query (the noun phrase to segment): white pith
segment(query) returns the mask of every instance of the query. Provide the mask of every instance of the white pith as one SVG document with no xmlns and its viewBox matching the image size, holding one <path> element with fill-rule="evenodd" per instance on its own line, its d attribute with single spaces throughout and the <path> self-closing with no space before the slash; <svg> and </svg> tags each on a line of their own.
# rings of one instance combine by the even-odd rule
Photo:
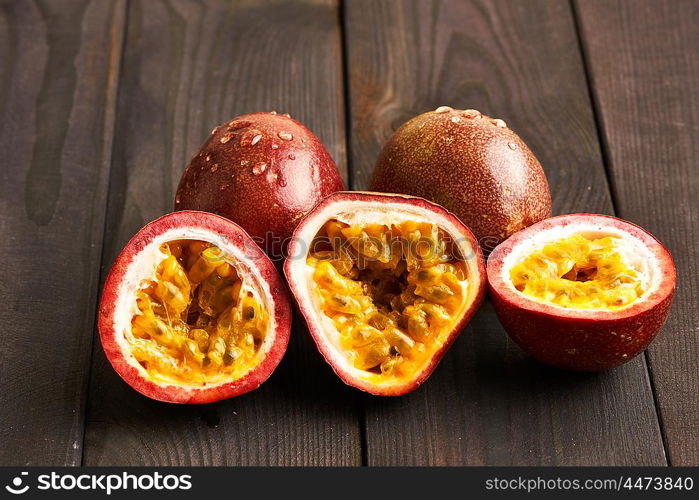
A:
<svg viewBox="0 0 699 500">
<path fill-rule="evenodd" d="M 272 294 L 268 284 L 262 277 L 259 269 L 255 264 L 254 260 L 244 254 L 244 250 L 233 244 L 225 237 L 215 232 L 200 227 L 186 226 L 168 230 L 157 236 L 146 246 L 134 255 L 118 286 L 117 297 L 114 312 L 114 329 L 116 340 L 123 354 L 124 359 L 145 378 L 162 385 L 176 385 L 180 387 L 202 388 L 202 384 L 188 384 L 155 375 L 144 368 L 132 354 L 127 338 L 132 337 L 131 328 L 132 317 L 140 313 L 137 304 L 136 292 L 144 280 L 155 280 L 157 267 L 168 256 L 160 250 L 161 244 L 177 240 L 201 240 L 212 244 L 223 250 L 227 260 L 235 269 L 242 281 L 241 294 L 250 291 L 269 313 L 268 327 L 264 340 L 257 353 L 256 360 L 245 374 L 235 377 L 235 379 L 241 378 L 266 356 L 273 344 L 274 336 L 270 333 L 275 331 L 277 326 L 273 312 Z M 233 378 L 229 375 L 219 375 L 206 381 L 206 388 L 216 387 L 230 382 Z M 240 262 L 245 262 L 248 266 L 243 266 Z"/>
<path fill-rule="evenodd" d="M 518 241 L 504 258 L 500 272 L 500 278 L 512 292 L 528 300 L 536 300 L 521 292 L 515 287 L 510 276 L 510 270 L 533 253 L 540 250 L 549 243 L 577 235 L 592 239 L 610 236 L 618 239 L 617 248 L 625 264 L 637 272 L 645 290 L 643 294 L 634 301 L 618 310 L 627 309 L 651 295 L 657 290 L 662 281 L 662 276 L 659 270 L 659 263 L 656 256 L 643 241 L 626 231 L 611 225 L 582 222 L 563 225 L 557 225 L 542 229 L 525 239 Z M 569 310 L 590 311 L 584 308 L 564 307 L 548 302 L 543 302 L 548 306 L 563 310 Z"/>
<path fill-rule="evenodd" d="M 475 299 L 479 290 L 478 253 L 467 238 L 462 236 L 461 228 L 452 223 L 449 219 L 436 212 L 419 206 L 402 203 L 362 201 L 350 200 L 331 203 L 309 218 L 295 236 L 290 256 L 292 273 L 292 280 L 296 285 L 299 304 L 311 304 L 305 311 L 309 317 L 309 324 L 318 325 L 326 343 L 330 346 L 330 352 L 336 367 L 354 378 L 372 382 L 372 386 L 381 386 L 385 387 L 405 384 L 405 379 L 385 377 L 354 367 L 341 344 L 341 336 L 332 319 L 323 313 L 320 294 L 316 292 L 317 285 L 313 277 L 315 268 L 307 264 L 308 246 L 327 221 L 334 219 L 352 225 L 380 224 L 393 225 L 406 221 L 427 222 L 437 225 L 450 236 L 457 245 L 467 267 L 468 285 L 464 303 L 466 309 Z"/>
</svg>

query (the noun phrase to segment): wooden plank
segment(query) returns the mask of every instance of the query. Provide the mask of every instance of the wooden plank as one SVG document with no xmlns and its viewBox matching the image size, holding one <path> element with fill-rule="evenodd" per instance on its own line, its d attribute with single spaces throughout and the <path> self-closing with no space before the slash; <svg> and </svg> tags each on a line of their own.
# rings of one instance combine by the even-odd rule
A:
<svg viewBox="0 0 699 500">
<path fill-rule="evenodd" d="M 644 1 L 606 1 L 578 2 L 577 7 L 595 95 L 607 150 L 607 160 L 619 215 L 642 226 L 657 236 L 672 252 L 678 271 L 678 288 L 674 306 L 668 322 L 648 354 L 669 460 L 672 465 L 699 465 L 699 364 L 698 259 L 699 171 L 696 166 L 699 155 L 699 60 L 695 54 L 699 43 L 699 5 L 692 1 Z"/>
<path fill-rule="evenodd" d="M 477 109 L 504 120 L 523 137 L 544 164 L 551 186 L 555 213 L 586 212 L 613 212 L 608 190 L 572 12 L 567 2 L 455 1 L 355 1 L 347 4 L 345 22 L 349 59 L 349 91 L 351 106 L 351 163 L 356 188 L 364 188 L 379 148 L 392 131 L 409 117 L 442 105 Z M 529 359 L 507 338 L 490 305 L 486 303 L 426 385 L 407 397 L 391 400 L 366 398 L 367 452 L 370 465 L 408 465 L 429 464 L 548 465 L 665 464 L 664 453 L 643 356 L 618 369 L 596 375 L 569 374 L 546 368 Z"/>
<path fill-rule="evenodd" d="M 2 1 L 0 5 L 0 141 L 4 164 L 0 172 L 0 252 L 3 256 L 0 290 L 0 325 L 4 338 L 0 356 L 0 443 L 0 465 L 75 465 L 80 463 L 85 412 L 84 405 L 89 368 L 104 221 L 118 71 L 126 5 L 121 1 L 85 1 L 21 2 Z"/>
<path fill-rule="evenodd" d="M 290 113 L 316 131 L 344 172 L 345 158 L 340 29 L 336 1 L 265 2 L 241 1 L 177 2 L 131 1 L 119 106 L 104 263 L 109 265 L 128 238 L 144 223 L 172 209 L 174 190 L 185 165 L 203 142 L 214 125 L 240 113 L 275 109 Z M 99 345 L 96 349 L 86 432 L 85 464 L 172 465 L 357 465 L 361 460 L 358 411 L 354 393 L 340 382 L 321 359 L 297 317 L 290 347 L 281 366 L 262 388 L 247 395 L 212 405 L 183 407 L 147 400 L 125 385 L 108 365 Z"/>
</svg>

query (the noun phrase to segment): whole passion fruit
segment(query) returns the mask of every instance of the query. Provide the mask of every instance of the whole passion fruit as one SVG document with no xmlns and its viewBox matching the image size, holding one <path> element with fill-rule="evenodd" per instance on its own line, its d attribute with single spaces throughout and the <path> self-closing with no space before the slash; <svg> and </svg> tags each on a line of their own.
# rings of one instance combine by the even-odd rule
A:
<svg viewBox="0 0 699 500">
<path fill-rule="evenodd" d="M 545 174 L 538 160 L 516 133 L 509 129 L 503 120 L 490 118 L 473 109 L 457 110 L 444 105 L 434 111 L 416 116 L 400 127 L 388 140 L 378 158 L 369 187 L 372 191 L 402 193 L 423 197 L 443 206 L 458 216 L 474 233 L 484 251 L 488 252 L 512 234 L 551 215 L 551 198 Z"/>
<path fill-rule="evenodd" d="M 516 234 L 495 249 L 488 259 L 487 272 L 495 310 L 501 322 L 512 339 L 536 359 L 559 368 L 578 371 L 597 371 L 623 364 L 647 348 L 667 318 L 675 289 L 676 273 L 671 255 L 653 236 L 630 222 L 604 215 L 577 214 L 555 217 L 538 223 Z"/>
<path fill-rule="evenodd" d="M 148 224 L 131 239 L 117 258 L 106 279 L 100 304 L 98 325 L 102 344 L 107 357 L 118 374 L 137 391 L 156 400 L 179 403 L 207 403 L 243 394 L 256 388 L 269 377 L 282 358 L 288 343 L 292 309 L 285 286 L 275 267 L 248 235 L 238 226 L 225 218 L 203 212 L 183 211 L 164 216 Z"/>
<path fill-rule="evenodd" d="M 282 259 L 285 244 L 299 220 L 324 197 L 333 192 L 344 189 L 344 184 L 333 160 L 318 138 L 302 124 L 286 115 L 271 112 L 241 115 L 213 129 L 211 136 L 193 158 L 183 174 L 175 197 L 175 210 L 202 210 L 223 216 L 242 226 L 275 262 Z"/>
<path fill-rule="evenodd" d="M 292 237 L 285 272 L 293 294 L 322 355 L 345 383 L 375 395 L 396 396 L 412 391 L 425 381 L 482 302 L 486 281 L 484 261 L 474 236 L 461 221 L 441 207 L 421 198 L 362 192 L 340 192 L 329 196 L 302 220 Z"/>
</svg>

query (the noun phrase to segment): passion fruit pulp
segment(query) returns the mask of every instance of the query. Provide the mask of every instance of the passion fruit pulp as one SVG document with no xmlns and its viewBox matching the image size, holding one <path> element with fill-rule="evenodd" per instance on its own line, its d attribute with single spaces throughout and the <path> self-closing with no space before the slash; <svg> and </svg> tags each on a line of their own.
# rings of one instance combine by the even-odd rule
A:
<svg viewBox="0 0 699 500">
<path fill-rule="evenodd" d="M 342 335 L 342 345 L 350 354 L 354 367 L 389 376 L 403 377 L 411 375 L 423 363 L 438 340 L 453 325 L 452 317 L 458 314 L 465 306 L 467 287 L 466 270 L 461 259 L 452 256 L 445 246 L 448 239 L 434 224 L 409 221 L 388 225 L 375 224 L 349 225 L 334 219 L 325 224 L 314 240 L 307 264 L 314 269 L 313 277 L 321 299 L 323 311 L 333 322 Z M 424 252 L 424 260 L 411 255 L 411 247 Z"/>
<path fill-rule="evenodd" d="M 219 247 L 200 240 L 177 240 L 161 244 L 160 251 L 167 255 L 157 268 L 155 279 L 144 279 L 136 293 L 139 312 L 132 317 L 131 335 L 126 337 L 134 356 L 152 378 L 167 381 L 202 384 L 229 376 L 239 376 L 252 366 L 267 333 L 268 312 L 263 305 L 258 291 L 242 280 Z"/>
<path fill-rule="evenodd" d="M 511 269 L 510 274 L 512 282 L 517 290 L 536 301 L 555 305 L 566 308 L 620 310 L 630 305 L 644 294 L 649 285 L 649 277 L 647 273 L 627 262 L 623 255 L 623 241 L 617 237 L 609 236 L 598 237 L 575 234 L 576 235 L 555 240 L 534 251 Z"/>
<path fill-rule="evenodd" d="M 551 215 L 551 198 L 545 174 L 538 160 L 521 138 L 500 119 L 491 118 L 474 109 L 460 110 L 442 106 L 433 111 L 418 115 L 399 127 L 387 141 L 378 157 L 369 187 L 373 191 L 400 193 L 422 197 L 441 205 L 461 219 L 474 233 L 484 251 L 489 252 L 498 244 L 516 232 Z"/>
<path fill-rule="evenodd" d="M 400 395 L 415 389 L 426 379 L 483 299 L 485 283 L 482 258 L 473 236 L 463 224 L 440 207 L 421 199 L 403 196 L 353 192 L 331 195 L 305 219 L 294 234 L 285 270 L 293 292 L 321 353 L 343 380 L 350 385 L 377 395 Z"/>
<path fill-rule="evenodd" d="M 675 289 L 675 268 L 669 252 L 646 231 L 628 222 L 610 216 L 580 214 L 555 217 L 541 222 L 515 235 L 494 250 L 489 259 L 487 271 L 496 312 L 507 332 L 522 348 L 541 361 L 560 368 L 581 371 L 597 371 L 623 364 L 647 348 L 667 318 Z"/>
<path fill-rule="evenodd" d="M 106 281 L 100 308 L 99 326 L 102 343 L 108 358 L 118 373 L 135 389 L 151 398 L 172 402 L 204 403 L 238 395 L 258 387 L 271 373 L 282 357 L 288 341 L 290 325 L 290 305 L 282 282 L 273 265 L 242 229 L 222 217 L 200 212 L 181 212 L 165 216 L 147 225 L 129 242 L 116 261 Z"/>
</svg>

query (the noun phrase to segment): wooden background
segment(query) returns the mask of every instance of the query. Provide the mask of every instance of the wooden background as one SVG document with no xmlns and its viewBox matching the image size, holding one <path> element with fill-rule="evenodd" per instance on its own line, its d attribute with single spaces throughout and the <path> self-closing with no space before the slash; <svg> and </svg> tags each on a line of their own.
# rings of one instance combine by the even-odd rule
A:
<svg viewBox="0 0 699 500">
<path fill-rule="evenodd" d="M 699 4 L 693 0 L 418 0 L 182 1 L 151 0 L 0 0 L 0 191 L 0 324 L 4 339 L 0 357 L 0 465 L 212 465 L 216 464 L 351 465 L 609 465 L 699 465 L 699 332 L 697 274 L 699 163 Z M 353 189 L 364 188 L 380 146 L 396 127 L 412 116 L 445 104 L 503 117 L 539 156 L 550 181 L 555 213 L 592 212 L 614 214 L 644 226 L 669 247 L 678 267 L 679 287 L 671 317 L 651 349 L 619 369 L 595 375 L 568 374 L 536 364 L 509 341 L 486 302 L 426 385 L 399 399 L 377 399 L 343 385 L 320 358 L 300 321 L 295 324 L 291 345 L 279 369 L 261 389 L 247 395 L 207 406 L 176 406 L 149 401 L 125 385 L 107 363 L 96 335 L 95 316 L 102 278 L 125 242 L 145 223 L 171 210 L 174 189 L 184 167 L 214 125 L 240 113 L 275 109 L 292 114 L 320 136 Z"/>
</svg>

